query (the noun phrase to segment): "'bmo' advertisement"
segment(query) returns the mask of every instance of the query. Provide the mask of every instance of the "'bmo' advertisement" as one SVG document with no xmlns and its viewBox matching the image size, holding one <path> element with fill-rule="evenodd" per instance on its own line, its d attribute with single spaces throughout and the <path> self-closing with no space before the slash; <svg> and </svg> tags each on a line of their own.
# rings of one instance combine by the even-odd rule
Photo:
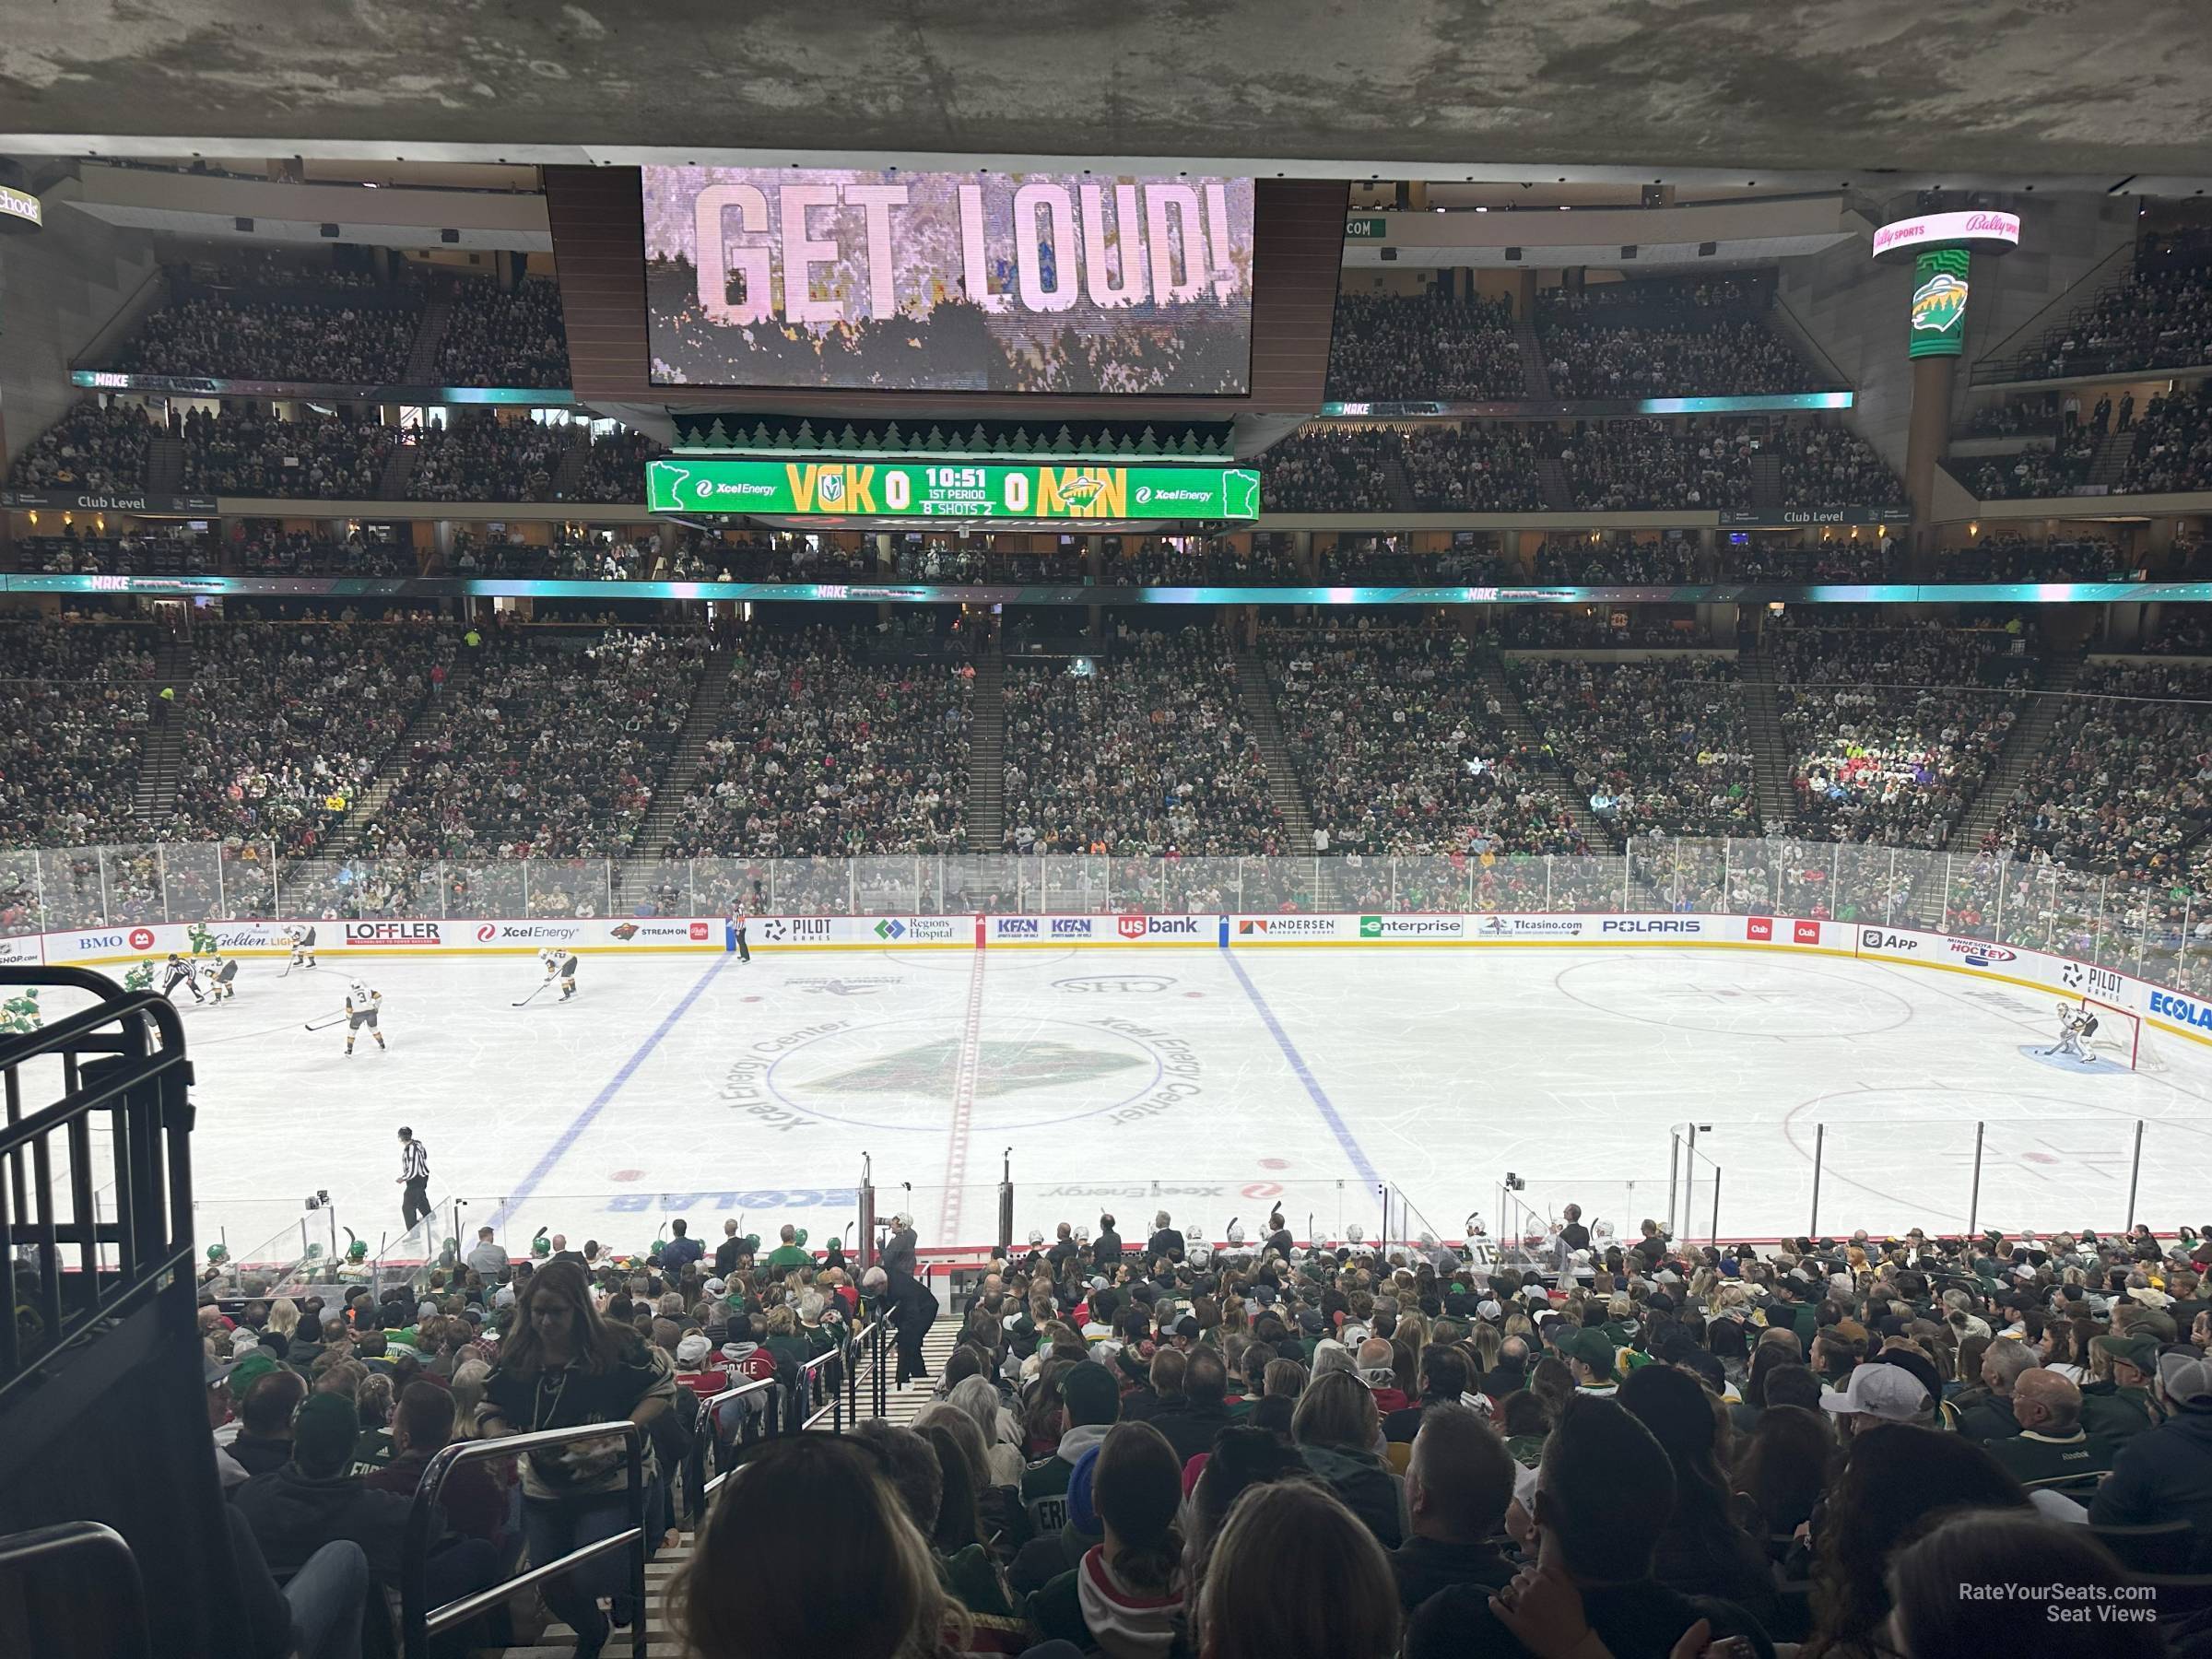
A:
<svg viewBox="0 0 2212 1659">
<path fill-rule="evenodd" d="M 655 383 L 1099 394 L 1242 394 L 1248 389 L 1254 189 L 1252 179 L 648 166 L 641 170 L 652 378 Z"/>
</svg>

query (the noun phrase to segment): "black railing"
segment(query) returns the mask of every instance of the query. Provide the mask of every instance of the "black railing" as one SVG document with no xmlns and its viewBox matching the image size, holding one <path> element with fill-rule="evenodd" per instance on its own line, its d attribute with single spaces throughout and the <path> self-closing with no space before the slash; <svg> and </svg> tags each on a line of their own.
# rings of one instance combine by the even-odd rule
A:
<svg viewBox="0 0 2212 1659">
<path fill-rule="evenodd" d="M 150 1641 L 142 1581 L 134 1553 L 120 1534 L 101 1523 L 76 1520 L 0 1538 L 0 1583 L 13 1577 L 27 1581 L 19 1598 L 29 1611 L 24 1633 L 33 1644 L 23 1651 L 49 1659 L 70 1659 L 80 1653 L 87 1659 L 149 1659 Z M 57 1591 L 56 1568 L 81 1566 L 84 1570 L 76 1583 L 98 1585 L 100 1605 L 96 1612 L 78 1606 L 56 1607 L 50 1618 L 39 1606 L 41 1590 Z M 69 1557 L 88 1558 L 81 1563 L 65 1562 Z"/>
<path fill-rule="evenodd" d="M 622 1420 L 449 1444 L 431 1457 L 418 1483 L 408 1519 L 402 1562 L 402 1638 L 405 1659 L 428 1659 L 430 1639 L 502 1606 L 519 1591 L 550 1580 L 617 1550 L 628 1550 L 632 1606 L 630 1625 L 632 1659 L 647 1659 L 645 1495 L 642 1468 L 646 1431 L 634 1422 Z M 427 1569 L 439 1498 L 447 1478 L 458 1465 L 618 1437 L 625 1441 L 629 1524 L 621 1533 L 585 1545 L 490 1587 L 434 1608 L 428 1606 Z"/>
<path fill-rule="evenodd" d="M 192 1234 L 190 1065 L 185 1057 L 181 1015 L 164 998 L 147 993 L 126 994 L 109 978 L 80 969 L 52 967 L 0 970 L 0 987 L 60 988 L 89 993 L 97 1004 L 35 1031 L 0 1040 L 0 1088 L 5 1093 L 6 1126 L 0 1129 L 0 1244 L 17 1265 L 16 1318 L 0 1321 L 0 1400 L 28 1380 L 40 1361 L 98 1324 L 117 1316 L 177 1272 L 191 1277 Z M 60 1062 L 63 1095 L 49 1106 L 26 1112 L 26 1068 L 51 1058 Z M 100 1113 L 108 1116 L 108 1168 L 97 1171 L 91 1126 Z M 113 1217 L 103 1220 L 100 1196 L 109 1194 Z M 27 1260 L 36 1282 L 24 1284 L 20 1265 Z"/>
<path fill-rule="evenodd" d="M 815 1429 L 825 1416 L 830 1417 L 831 1432 L 842 1433 L 848 1422 L 858 1422 L 858 1378 L 864 1360 L 873 1378 L 873 1415 L 883 1415 L 882 1351 L 887 1331 L 882 1320 L 871 1322 L 841 1346 L 806 1362 L 801 1369 L 795 1416 L 800 1430 Z M 826 1373 L 841 1365 L 835 1378 L 826 1378 Z"/>
</svg>

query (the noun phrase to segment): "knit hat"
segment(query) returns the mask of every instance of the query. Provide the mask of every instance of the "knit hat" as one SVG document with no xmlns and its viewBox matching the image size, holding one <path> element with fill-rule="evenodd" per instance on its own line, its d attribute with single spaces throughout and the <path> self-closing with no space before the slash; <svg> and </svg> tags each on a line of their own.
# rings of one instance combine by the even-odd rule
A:
<svg viewBox="0 0 2212 1659">
<path fill-rule="evenodd" d="M 265 1350 L 256 1347 L 228 1369 L 225 1380 L 233 1400 L 241 1400 L 253 1382 L 279 1369 L 276 1359 Z"/>
<path fill-rule="evenodd" d="M 1107 1425 L 1115 1422 L 1119 1413 L 1119 1387 L 1112 1374 L 1101 1364 L 1085 1360 L 1069 1368 L 1061 1380 L 1062 1395 L 1070 1426 Z"/>
<path fill-rule="evenodd" d="M 293 1421 L 293 1459 L 310 1477 L 328 1477 L 341 1472 L 348 1460 L 360 1426 L 353 1401 L 332 1393 L 311 1395 L 300 1406 Z"/>
<path fill-rule="evenodd" d="M 1094 1502 L 1094 1477 L 1101 1445 L 1091 1445 L 1077 1458 L 1071 1471 L 1067 1490 L 1067 1523 L 1081 1534 L 1095 1535 L 1101 1531 L 1096 1513 Z"/>
</svg>

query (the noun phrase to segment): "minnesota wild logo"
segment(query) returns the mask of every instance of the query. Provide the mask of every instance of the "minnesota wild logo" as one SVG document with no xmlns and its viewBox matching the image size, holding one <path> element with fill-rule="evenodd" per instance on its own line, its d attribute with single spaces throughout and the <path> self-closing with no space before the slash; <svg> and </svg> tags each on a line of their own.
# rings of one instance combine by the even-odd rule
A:
<svg viewBox="0 0 2212 1659">
<path fill-rule="evenodd" d="M 978 1098 L 992 1099 L 1034 1089 L 1092 1082 L 1147 1064 L 1142 1057 L 1050 1041 L 984 1041 L 979 1047 L 976 1086 Z M 953 1090 L 959 1065 L 959 1041 L 947 1038 L 909 1048 L 806 1083 L 803 1091 L 841 1095 L 946 1096 Z"/>
<path fill-rule="evenodd" d="M 1060 494 L 1066 502 L 1079 508 L 1088 508 L 1096 502 L 1105 491 L 1106 481 L 1095 476 L 1086 475 L 1073 479 L 1060 487 Z"/>
<path fill-rule="evenodd" d="M 1958 326 L 1967 305 L 1969 288 L 1967 282 L 1948 273 L 1938 272 L 1914 290 L 1911 306 L 1912 326 L 1914 332 L 1949 333 Z"/>
</svg>

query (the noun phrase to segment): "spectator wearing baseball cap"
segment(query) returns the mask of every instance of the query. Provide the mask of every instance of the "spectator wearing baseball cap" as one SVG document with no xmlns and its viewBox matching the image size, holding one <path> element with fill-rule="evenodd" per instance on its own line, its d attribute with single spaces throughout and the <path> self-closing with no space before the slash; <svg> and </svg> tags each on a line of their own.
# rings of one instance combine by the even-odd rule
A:
<svg viewBox="0 0 2212 1659">
<path fill-rule="evenodd" d="M 2156 1419 L 2147 1389 L 2158 1369 L 2158 1345 L 2154 1337 L 2107 1335 L 2092 1338 L 2088 1347 L 2092 1381 L 2082 1384 L 2083 1405 L 2082 1425 L 2086 1431 L 2121 1441 L 2150 1430 Z"/>
<path fill-rule="evenodd" d="M 1845 1388 L 1822 1394 L 1821 1407 L 1839 1418 L 1842 1433 L 1856 1434 L 1885 1423 L 1930 1426 L 1935 1418 L 1935 1403 L 1926 1387 L 1904 1367 L 1870 1363 L 1856 1368 L 1846 1380 Z"/>
<path fill-rule="evenodd" d="M 1577 1393 L 1608 1398 L 1618 1391 L 1617 1351 L 1611 1339 L 1600 1329 L 1588 1327 L 1564 1333 L 1557 1346 L 1559 1356 L 1568 1365 L 1575 1382 Z"/>
<path fill-rule="evenodd" d="M 1066 1523 L 1066 1497 L 1069 1475 L 1083 1453 L 1100 1442 L 1120 1415 L 1120 1389 L 1112 1374 L 1096 1362 L 1087 1361 L 1065 1368 L 1058 1379 L 1061 1406 L 1061 1437 L 1053 1453 L 1026 1465 L 1020 1488 L 1022 1502 L 1034 1533 L 1045 1538 L 1056 1535 Z"/>
<path fill-rule="evenodd" d="M 2187 1571 L 2200 1573 L 2212 1565 L 2212 1362 L 2179 1352 L 2150 1360 L 2170 1415 L 2159 1427 L 2129 1440 L 2117 1453 L 2111 1476 L 2099 1486 L 2090 1508 L 2090 1521 L 2099 1525 L 2141 1525 L 2187 1518 L 2195 1527 L 2195 1554 Z"/>
<path fill-rule="evenodd" d="M 357 1411 L 349 1396 L 317 1393 L 302 1402 L 292 1420 L 292 1458 L 279 1468 L 250 1479 L 233 1494 L 232 1502 L 245 1515 L 268 1567 L 281 1583 L 324 1545 L 343 1538 L 358 1544 L 365 1552 L 373 1582 L 396 1587 L 411 1498 L 371 1489 L 349 1472 L 358 1429 Z"/>
</svg>

